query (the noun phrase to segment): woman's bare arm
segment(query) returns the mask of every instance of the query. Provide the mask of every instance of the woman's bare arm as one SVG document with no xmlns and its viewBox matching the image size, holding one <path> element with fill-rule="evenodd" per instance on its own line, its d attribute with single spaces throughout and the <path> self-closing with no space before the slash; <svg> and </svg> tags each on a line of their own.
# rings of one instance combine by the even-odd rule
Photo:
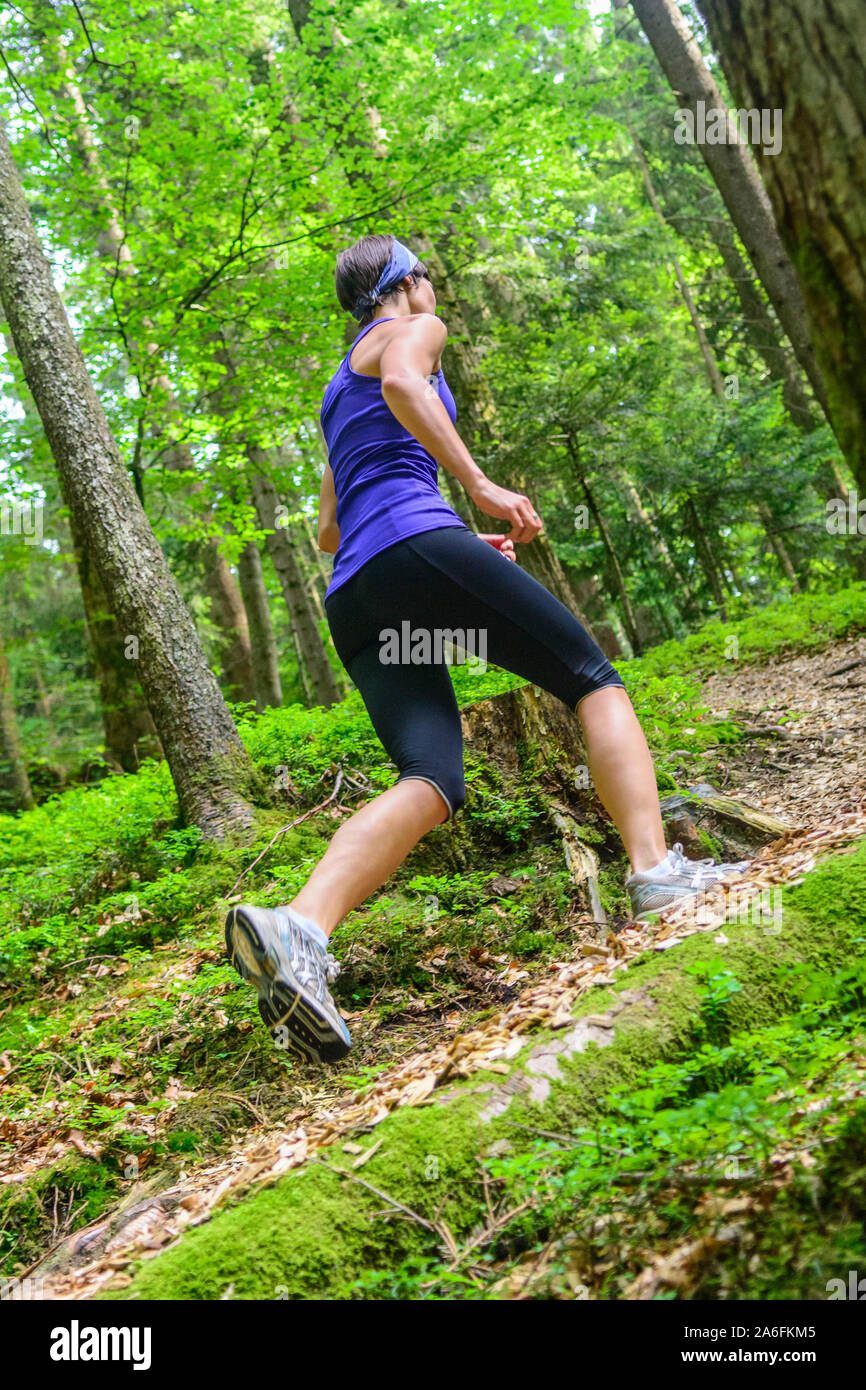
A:
<svg viewBox="0 0 866 1390">
<path fill-rule="evenodd" d="M 339 546 L 340 534 L 336 519 L 336 506 L 337 502 L 333 474 L 330 464 L 326 463 L 320 490 L 318 521 L 318 544 L 320 549 L 328 553 L 335 554 Z"/>
<path fill-rule="evenodd" d="M 411 315 L 394 327 L 379 361 L 382 395 L 394 415 L 438 463 L 454 475 L 485 514 L 511 523 L 513 540 L 520 542 L 531 541 L 542 527 L 529 498 L 493 484 L 477 466 L 453 425 L 442 401 L 430 385 L 429 378 L 438 365 L 447 337 L 447 330 L 443 322 L 431 314 Z"/>
</svg>

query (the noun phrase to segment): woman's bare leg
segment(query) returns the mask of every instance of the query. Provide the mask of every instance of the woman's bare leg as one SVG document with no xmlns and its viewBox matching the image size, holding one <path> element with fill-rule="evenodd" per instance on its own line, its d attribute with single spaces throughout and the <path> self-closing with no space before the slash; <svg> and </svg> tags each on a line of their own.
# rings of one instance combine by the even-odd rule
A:
<svg viewBox="0 0 866 1390">
<path fill-rule="evenodd" d="M 448 817 L 442 797 L 432 785 L 419 779 L 406 778 L 365 805 L 336 831 L 324 856 L 305 885 L 289 905 L 322 928 L 326 935 L 353 909 L 384 884 L 428 831 Z M 590 770 L 597 792 L 623 839 L 633 872 L 656 866 L 667 855 L 653 766 L 646 740 L 625 690 L 609 686 L 582 699 L 578 709 L 586 740 Z"/>
<path fill-rule="evenodd" d="M 620 687 L 606 687 L 587 696 L 579 703 L 577 711 L 583 727 L 591 776 L 600 799 L 613 820 L 625 846 L 633 872 L 641 872 L 658 864 L 667 854 L 654 769 L 647 742 L 627 693 Z"/>
<path fill-rule="evenodd" d="M 447 818 L 447 809 L 442 797 L 432 785 L 419 779 L 405 778 L 366 804 L 336 831 L 325 854 L 308 881 L 288 906 L 319 925 L 328 936 L 346 914 L 363 901 L 386 881 L 428 831 Z"/>
</svg>

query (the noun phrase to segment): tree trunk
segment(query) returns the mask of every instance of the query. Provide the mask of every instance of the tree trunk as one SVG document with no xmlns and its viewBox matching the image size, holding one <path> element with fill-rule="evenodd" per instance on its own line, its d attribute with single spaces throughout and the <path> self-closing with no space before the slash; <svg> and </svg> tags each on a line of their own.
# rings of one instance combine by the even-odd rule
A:
<svg viewBox="0 0 866 1390">
<path fill-rule="evenodd" d="M 92 555 L 129 653 L 137 652 L 139 676 L 174 779 L 183 819 L 211 835 L 222 835 L 230 826 L 251 821 L 251 808 L 244 796 L 254 780 L 253 770 L 201 648 L 194 625 L 138 499 L 89 376 L 31 220 L 4 130 L 0 130 L 0 293 L 20 359 L 54 457 L 64 498 Z"/>
<path fill-rule="evenodd" d="M 143 698 L 137 674 L 137 662 L 127 657 L 124 641 L 108 602 L 91 549 L 84 541 L 75 515 L 70 508 L 69 524 L 100 700 L 104 731 L 106 756 L 127 772 L 136 772 L 145 756 L 161 756 L 162 752 L 150 712 Z"/>
<path fill-rule="evenodd" d="M 35 804 L 19 735 L 9 668 L 3 642 L 0 635 L 0 787 L 14 810 L 31 810 Z"/>
<path fill-rule="evenodd" d="M 282 700 L 276 640 L 271 619 L 259 548 L 255 541 L 249 541 L 241 553 L 238 566 L 240 586 L 247 615 L 256 688 L 256 705 L 260 714 L 266 707 L 280 707 Z"/>
<path fill-rule="evenodd" d="M 276 524 L 279 500 L 276 488 L 270 477 L 262 471 L 269 464 L 266 452 L 256 446 L 247 446 L 247 453 L 254 470 L 252 490 L 260 528 L 265 531 L 268 550 L 280 581 L 300 655 L 302 674 L 310 703 L 329 707 L 341 699 L 340 689 L 321 636 L 312 599 L 291 536 L 285 527 Z"/>
<path fill-rule="evenodd" d="M 692 524 L 694 541 L 697 555 L 706 577 L 715 602 L 721 616 L 725 617 L 725 600 L 718 569 L 708 537 L 701 521 L 698 507 L 693 496 L 687 495 L 686 512 Z"/>
<path fill-rule="evenodd" d="M 205 591 L 210 600 L 210 614 L 221 634 L 220 649 L 220 661 L 222 684 L 226 698 L 235 701 L 254 702 L 257 697 L 257 692 L 247 614 L 240 589 L 226 561 L 216 537 L 210 537 L 200 548 L 204 575 Z"/>
<path fill-rule="evenodd" d="M 811 343 L 805 301 L 788 256 L 785 252 L 768 198 L 749 150 L 740 143 L 710 144 L 703 140 L 698 146 L 750 258 L 822 408 L 830 419 L 827 389 Z M 707 111 L 726 109 L 724 100 L 683 17 L 673 0 L 631 0 L 632 6 L 678 101 L 678 106 L 695 114 L 699 100 Z M 777 95 L 769 93 L 766 100 L 756 104 L 772 108 L 780 104 Z M 749 42 L 755 44 L 755 30 L 750 27 Z M 613 0 L 617 8 L 622 8 L 627 0 Z M 840 422 L 831 421 L 838 434 Z M 778 13 L 773 23 L 780 24 Z"/>
<path fill-rule="evenodd" d="M 761 145 L 755 150 L 781 235 L 797 271 L 810 322 L 816 356 L 826 383 L 831 419 L 842 450 L 862 491 L 866 492 L 866 298 L 866 66 L 863 49 L 863 9 L 859 0 L 804 0 L 795 7 L 770 0 L 698 0 L 731 90 L 739 102 L 755 108 L 784 111 L 784 136 L 778 153 L 769 156 Z"/>
</svg>

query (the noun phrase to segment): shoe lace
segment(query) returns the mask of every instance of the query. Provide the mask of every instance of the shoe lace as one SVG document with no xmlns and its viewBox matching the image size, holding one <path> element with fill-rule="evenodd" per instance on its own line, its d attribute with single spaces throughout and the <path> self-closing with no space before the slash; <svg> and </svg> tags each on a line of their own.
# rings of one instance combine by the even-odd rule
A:
<svg viewBox="0 0 866 1390">
<path fill-rule="evenodd" d="M 692 872 L 691 887 L 698 888 L 705 884 L 720 882 L 733 872 L 745 868 L 748 860 L 730 864 L 718 863 L 711 858 L 700 860 L 689 860 L 684 856 L 682 843 L 678 842 L 671 849 L 673 872 L 687 876 Z"/>
<path fill-rule="evenodd" d="M 283 938 L 289 949 L 292 970 L 301 984 L 313 986 L 318 1000 L 323 1001 L 326 991 L 326 985 L 335 982 L 341 972 L 340 964 L 330 952 L 325 951 L 304 932 L 296 926 L 286 914 L 280 913 L 283 920 L 288 923 L 288 931 L 282 931 Z"/>
</svg>

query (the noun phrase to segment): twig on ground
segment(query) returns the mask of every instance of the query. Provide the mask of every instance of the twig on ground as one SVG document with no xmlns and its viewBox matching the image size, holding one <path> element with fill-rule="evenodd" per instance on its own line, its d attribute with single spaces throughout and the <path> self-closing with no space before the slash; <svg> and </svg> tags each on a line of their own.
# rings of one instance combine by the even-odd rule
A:
<svg viewBox="0 0 866 1390">
<path fill-rule="evenodd" d="M 843 674 L 853 669 L 866 663 L 866 658 L 857 658 L 838 667 L 827 673 L 826 679 L 829 679 Z"/>
<path fill-rule="evenodd" d="M 68 962 L 59 967 L 64 970 L 79 964 L 92 962 L 98 960 L 104 960 L 111 959 L 119 961 L 127 958 L 125 956 L 112 954 L 109 953 L 89 956 Z"/>
<path fill-rule="evenodd" d="M 317 1163 L 340 1177 L 348 1179 L 362 1186 L 387 1203 L 411 1218 L 417 1223 L 436 1234 L 440 1234 L 438 1228 L 431 1222 L 395 1199 L 388 1194 L 364 1180 L 357 1177 L 352 1173 L 328 1163 L 320 1158 L 313 1157 L 310 1161 Z"/>
<path fill-rule="evenodd" d="M 326 807 L 337 798 L 343 778 L 343 772 L 341 767 L 338 771 L 334 786 L 329 796 L 317 805 L 292 822 L 280 828 L 253 862 L 244 870 L 226 895 L 226 899 L 233 895 L 243 880 L 256 866 L 264 857 L 279 837 L 283 835 Z"/>
</svg>

